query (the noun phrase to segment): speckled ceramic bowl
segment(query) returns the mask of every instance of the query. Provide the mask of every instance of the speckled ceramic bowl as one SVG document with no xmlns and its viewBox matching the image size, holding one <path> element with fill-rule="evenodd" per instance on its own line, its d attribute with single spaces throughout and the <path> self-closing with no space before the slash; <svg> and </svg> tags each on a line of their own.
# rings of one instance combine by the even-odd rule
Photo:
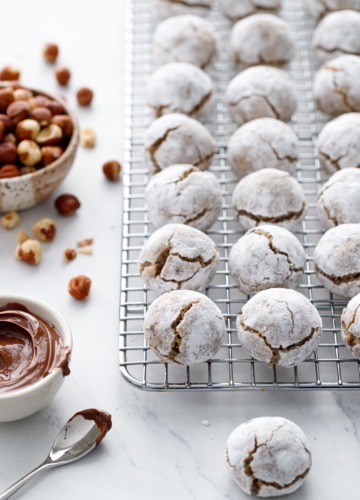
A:
<svg viewBox="0 0 360 500">
<path fill-rule="evenodd" d="M 79 141 L 79 127 L 76 118 L 65 102 L 60 98 L 45 92 L 33 89 L 31 89 L 35 95 L 39 94 L 61 103 L 65 110 L 72 120 L 74 125 L 74 129 L 69 144 L 61 156 L 51 164 L 33 173 L 11 178 L 0 179 L 0 213 L 12 210 L 21 210 L 29 208 L 38 204 L 51 194 L 59 185 L 64 179 L 68 173 L 74 161 Z"/>
</svg>

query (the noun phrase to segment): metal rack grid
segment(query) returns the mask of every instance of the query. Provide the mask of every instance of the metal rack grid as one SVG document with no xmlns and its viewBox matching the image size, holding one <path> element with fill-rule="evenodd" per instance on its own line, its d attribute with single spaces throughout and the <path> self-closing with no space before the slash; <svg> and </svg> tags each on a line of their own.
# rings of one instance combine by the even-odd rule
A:
<svg viewBox="0 0 360 500">
<path fill-rule="evenodd" d="M 313 250 L 322 233 L 316 214 L 316 196 L 323 179 L 316 153 L 317 134 L 325 119 L 315 110 L 312 93 L 312 77 L 316 62 L 312 58 L 311 39 L 314 26 L 304 11 L 302 0 L 287 0 L 280 15 L 291 25 L 296 40 L 297 56 L 288 69 L 296 84 L 298 99 L 298 110 L 291 124 L 300 141 L 300 159 L 297 169 L 297 178 L 303 186 L 309 206 L 301 231 L 297 235 L 304 246 L 307 256 L 306 268 L 303 279 L 297 289 L 310 299 L 320 312 L 324 326 L 320 346 L 309 359 L 292 369 L 271 366 L 254 360 L 240 347 L 236 333 L 235 320 L 248 298 L 237 289 L 228 271 L 228 254 L 232 246 L 243 233 L 236 220 L 231 203 L 231 195 L 237 182 L 227 164 L 226 147 L 229 137 L 236 127 L 229 116 L 224 100 L 225 87 L 236 72 L 229 53 L 228 42 L 231 25 L 223 16 L 216 0 L 209 18 L 215 27 L 219 46 L 217 60 L 209 71 L 217 89 L 216 112 L 207 126 L 217 140 L 219 151 L 210 170 L 217 176 L 222 186 L 223 208 L 217 223 L 208 233 L 216 242 L 221 256 L 219 269 L 206 293 L 221 309 L 226 319 L 228 333 L 227 338 L 216 358 L 196 366 L 186 367 L 160 362 L 146 344 L 143 333 L 143 320 L 146 310 L 157 295 L 145 288 L 139 274 L 136 262 L 144 242 L 153 231 L 144 202 L 144 192 L 148 179 L 148 172 L 143 165 L 143 133 L 151 121 L 145 94 L 147 80 L 152 71 L 151 54 L 152 16 L 150 0 L 127 0 L 126 19 L 126 69 L 124 124 L 125 139 L 124 156 L 124 188 L 120 315 L 120 370 L 125 379 L 136 387 L 146 390 L 203 390 L 360 389 L 360 365 L 342 343 L 340 332 L 340 316 L 346 301 L 330 294 L 318 283 L 313 266 Z"/>
</svg>

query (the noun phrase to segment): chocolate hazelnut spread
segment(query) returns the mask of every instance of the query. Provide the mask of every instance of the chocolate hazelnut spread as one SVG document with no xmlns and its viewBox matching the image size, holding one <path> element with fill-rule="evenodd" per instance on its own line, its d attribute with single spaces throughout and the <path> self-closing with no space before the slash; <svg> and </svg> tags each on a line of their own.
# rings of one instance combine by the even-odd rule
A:
<svg viewBox="0 0 360 500">
<path fill-rule="evenodd" d="M 65 377 L 70 373 L 69 366 L 70 348 L 65 345 L 62 337 L 53 324 L 30 311 L 23 305 L 16 303 L 9 303 L 0 308 L 0 393 L 7 392 L 28 386 L 44 378 L 56 368 L 61 368 Z"/>
<path fill-rule="evenodd" d="M 108 431 L 111 429 L 112 425 L 111 415 L 103 410 L 99 410 L 92 408 L 86 409 L 78 412 L 72 416 L 69 420 L 69 422 L 78 416 L 82 416 L 85 420 L 93 420 L 97 426 L 100 432 L 100 434 L 96 440 L 96 445 L 98 445 L 103 439 Z"/>
</svg>

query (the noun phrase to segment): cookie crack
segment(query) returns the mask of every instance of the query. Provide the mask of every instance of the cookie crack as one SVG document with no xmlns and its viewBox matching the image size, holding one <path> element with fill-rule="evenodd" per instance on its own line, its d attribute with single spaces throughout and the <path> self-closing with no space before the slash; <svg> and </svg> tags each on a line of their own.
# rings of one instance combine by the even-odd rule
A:
<svg viewBox="0 0 360 500">
<path fill-rule="evenodd" d="M 190 7 L 199 8 L 210 9 L 210 5 L 206 4 L 198 3 L 190 3 L 185 0 L 166 0 L 170 3 L 185 5 L 185 6 Z"/>
<path fill-rule="evenodd" d="M 175 363 L 180 364 L 177 360 L 177 357 L 180 353 L 183 338 L 179 332 L 178 333 L 178 328 L 181 323 L 184 319 L 186 314 L 193 306 L 199 302 L 199 300 L 190 303 L 182 307 L 178 315 L 175 319 L 171 324 L 171 329 L 173 330 L 174 334 L 173 340 L 172 340 L 169 352 L 166 357 Z"/>
<path fill-rule="evenodd" d="M 197 153 L 199 159 L 195 162 L 193 162 L 193 165 L 198 168 L 201 169 L 207 165 L 209 161 L 214 156 L 215 152 L 211 152 L 211 153 L 204 157 L 203 158 L 199 149 L 195 144 L 194 147 Z"/>
<path fill-rule="evenodd" d="M 264 99 L 270 108 L 273 113 L 275 117 L 275 118 L 280 119 L 280 114 L 270 101 L 267 96 L 263 94 L 259 94 L 255 92 L 248 96 L 243 96 L 238 99 L 238 100 L 234 101 L 230 101 L 229 104 L 230 107 L 234 107 L 240 104 L 245 100 L 251 99 L 254 97 L 256 97 Z M 241 112 L 240 110 L 240 114 L 242 114 Z"/>
<path fill-rule="evenodd" d="M 319 266 L 315 265 L 315 268 L 316 272 L 320 274 L 333 283 L 337 285 L 348 283 L 358 280 L 360 277 L 360 272 L 352 273 L 346 274 L 348 275 L 338 276 L 328 274 L 319 267 Z"/>
<path fill-rule="evenodd" d="M 350 333 L 350 329 L 355 322 L 358 311 L 360 308 L 360 303 L 356 308 L 350 321 L 348 325 L 347 325 L 343 319 L 342 324 L 342 329 L 347 341 L 349 345 L 349 347 L 353 347 L 360 344 L 360 338 L 356 336 L 351 332 Z"/>
<path fill-rule="evenodd" d="M 204 208 L 201 212 L 194 216 L 190 218 L 185 218 L 184 224 L 191 224 L 194 222 L 198 221 L 204 217 L 205 215 L 211 211 L 212 210 L 208 208 Z"/>
<path fill-rule="evenodd" d="M 197 172 L 200 170 L 196 167 L 192 166 L 193 167 L 189 168 L 183 172 L 181 176 L 175 181 L 175 185 L 183 181 L 190 175 L 193 173 Z"/>
<path fill-rule="evenodd" d="M 300 219 L 305 211 L 307 205 L 305 201 L 304 201 L 300 210 L 296 212 L 295 211 L 291 211 L 286 214 L 272 217 L 256 215 L 242 209 L 242 210 L 235 209 L 239 218 L 242 216 L 248 217 L 250 219 L 256 221 L 257 225 L 264 222 L 273 223 L 277 223 L 294 219 Z"/>
<path fill-rule="evenodd" d="M 272 142 L 264 137 L 260 134 L 255 131 L 251 132 L 257 136 L 257 137 L 268 145 L 272 151 L 275 157 L 278 161 L 287 160 L 290 162 L 297 162 L 298 158 L 290 155 L 280 155 L 276 148 L 273 146 Z"/>
<path fill-rule="evenodd" d="M 150 156 L 150 160 L 153 166 L 155 174 L 161 171 L 161 168 L 157 162 L 155 155 L 161 146 L 166 140 L 170 133 L 176 130 L 181 126 L 179 124 L 178 126 L 170 128 L 159 138 L 152 144 L 149 146 L 148 151 Z"/>
<path fill-rule="evenodd" d="M 323 200 L 322 206 L 326 214 L 328 219 L 333 222 L 334 225 L 337 226 L 339 225 L 339 222 L 336 216 L 332 216 L 330 211 L 329 206 L 328 208 Z"/>
<path fill-rule="evenodd" d="M 348 109 L 348 111 L 354 112 L 358 111 L 349 103 L 348 96 L 345 90 L 340 86 L 339 85 L 336 79 L 337 73 L 337 71 L 333 71 L 333 82 L 335 89 L 334 87 L 335 92 L 341 96 L 344 104 Z"/>
<path fill-rule="evenodd" d="M 202 269 L 203 268 L 207 267 L 210 265 L 216 260 L 217 256 L 216 254 L 210 259 L 206 261 L 204 259 L 201 255 L 199 255 L 193 258 L 183 256 L 177 252 L 172 252 L 171 255 L 179 257 L 182 260 L 186 262 L 195 263 L 199 263 Z"/>
<path fill-rule="evenodd" d="M 201 99 L 187 114 L 190 116 L 191 116 L 195 115 L 201 111 L 210 100 L 214 94 L 214 90 L 212 88 L 209 92 L 204 95 Z"/>
<path fill-rule="evenodd" d="M 347 156 L 347 154 L 341 155 L 335 159 L 331 158 L 331 156 L 326 153 L 322 151 L 319 151 L 320 156 L 323 156 L 328 162 L 332 164 L 336 171 L 342 170 L 339 164 L 340 160 Z"/>
</svg>

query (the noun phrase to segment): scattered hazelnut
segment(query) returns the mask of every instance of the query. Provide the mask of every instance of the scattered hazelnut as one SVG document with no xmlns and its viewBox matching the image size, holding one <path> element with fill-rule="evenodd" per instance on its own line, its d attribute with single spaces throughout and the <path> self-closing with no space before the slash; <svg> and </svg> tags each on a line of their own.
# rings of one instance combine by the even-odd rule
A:
<svg viewBox="0 0 360 500">
<path fill-rule="evenodd" d="M 30 117 L 35 120 L 39 122 L 41 126 L 45 126 L 49 124 L 52 117 L 52 113 L 51 112 L 48 108 L 40 106 L 30 110 Z"/>
<path fill-rule="evenodd" d="M 11 103 L 8 107 L 6 111 L 7 114 L 10 119 L 15 123 L 17 123 L 27 118 L 29 114 L 29 106 L 27 101 L 23 101 L 19 100 Z"/>
<path fill-rule="evenodd" d="M 17 237 L 17 242 L 20 243 L 24 242 L 25 240 L 30 239 L 30 236 L 22 229 L 19 230 Z"/>
<path fill-rule="evenodd" d="M 59 51 L 57 44 L 53 43 L 46 43 L 43 48 L 43 56 L 46 61 L 50 63 L 54 63 L 58 57 Z"/>
<path fill-rule="evenodd" d="M 121 169 L 121 165 L 118 161 L 114 160 L 107 162 L 103 164 L 103 172 L 108 180 L 113 182 L 118 181 L 120 175 Z"/>
<path fill-rule="evenodd" d="M 72 135 L 74 127 L 72 120 L 69 115 L 57 114 L 51 118 L 50 123 L 58 126 L 62 129 L 63 137 L 69 137 Z"/>
<path fill-rule="evenodd" d="M 27 166 L 33 166 L 40 162 L 42 158 L 41 150 L 38 145 L 34 141 L 30 140 L 23 140 L 18 144 L 17 148 L 17 152 L 21 163 Z M 11 143 L 6 143 L 9 144 Z"/>
<path fill-rule="evenodd" d="M 21 73 L 19 69 L 13 66 L 5 66 L 0 72 L 0 80 L 5 81 L 15 81 L 20 79 L 20 75 Z"/>
<path fill-rule="evenodd" d="M 16 165 L 10 165 L 5 165 L 0 167 L 0 179 L 6 178 L 10 178 L 17 177 L 21 175 L 21 171 L 20 170 Z"/>
<path fill-rule="evenodd" d="M 80 139 L 81 145 L 86 148 L 91 148 L 95 146 L 96 140 L 96 134 L 94 130 L 90 128 L 83 128 L 82 130 L 81 128 Z"/>
<path fill-rule="evenodd" d="M 19 243 L 15 251 L 15 255 L 17 259 L 21 260 L 31 265 L 37 265 L 41 259 L 42 251 L 40 242 L 34 239 L 29 238 L 22 242 Z"/>
<path fill-rule="evenodd" d="M 55 199 L 55 206 L 60 215 L 67 216 L 69 216 L 75 213 L 80 207 L 80 203 L 78 199 L 73 195 L 69 194 L 64 194 Z"/>
<path fill-rule="evenodd" d="M 50 218 L 43 218 L 40 219 L 32 225 L 32 230 L 35 236 L 41 241 L 45 242 L 49 242 L 53 240 L 55 236 L 56 230 L 56 225 L 54 220 Z"/>
<path fill-rule="evenodd" d="M 35 140 L 40 131 L 40 125 L 38 121 L 31 119 L 27 119 L 20 121 L 16 126 L 15 134 L 20 141 L 26 139 L 30 139 Z"/>
<path fill-rule="evenodd" d="M 77 247 L 79 248 L 89 246 L 93 244 L 93 238 L 87 238 L 78 242 L 77 243 Z"/>
<path fill-rule="evenodd" d="M 84 300 L 88 298 L 90 292 L 91 284 L 91 279 L 84 275 L 80 275 L 71 279 L 68 285 L 68 291 L 72 297 L 78 300 Z"/>
<path fill-rule="evenodd" d="M 36 142 L 42 146 L 54 145 L 55 144 L 59 143 L 63 135 L 62 130 L 58 125 L 53 124 L 49 124 L 49 125 L 42 129 L 39 133 L 36 138 Z"/>
<path fill-rule="evenodd" d="M 82 87 L 77 91 L 76 95 L 77 99 L 79 105 L 84 106 L 88 106 L 91 104 L 93 97 L 93 92 L 90 88 L 84 87 Z"/>
<path fill-rule="evenodd" d="M 14 165 L 16 162 L 17 157 L 16 156 L 16 147 L 14 143 L 10 142 L 2 142 L 4 143 L 0 143 L 0 165 L 6 165 L 10 164 Z"/>
<path fill-rule="evenodd" d="M 41 148 L 43 164 L 46 166 L 50 165 L 52 163 L 62 155 L 63 151 L 60 147 L 56 146 L 46 146 Z"/>
<path fill-rule="evenodd" d="M 5 134 L 2 139 L 4 143 L 13 143 L 15 145 L 17 141 L 15 134 L 11 132 L 12 133 L 8 132 L 10 133 Z"/>
<path fill-rule="evenodd" d="M 88 255 L 92 255 L 93 253 L 93 249 L 90 247 L 83 247 L 79 249 L 78 248 L 78 252 L 79 254 Z"/>
<path fill-rule="evenodd" d="M 60 67 L 56 69 L 55 74 L 57 80 L 60 85 L 65 86 L 67 85 L 70 79 L 71 75 L 71 74 L 68 68 L 64 67 Z"/>
<path fill-rule="evenodd" d="M 21 219 L 19 214 L 15 211 L 10 211 L 2 216 L 1 221 L 2 226 L 6 229 L 12 229 L 16 227 L 20 222 Z"/>
<path fill-rule="evenodd" d="M 77 253 L 75 249 L 71 248 L 66 248 L 64 252 L 64 259 L 68 262 L 72 261 L 73 260 L 77 257 Z"/>
<path fill-rule="evenodd" d="M 0 113 L 4 113 L 10 104 L 14 101 L 14 97 L 13 90 L 8 87 L 4 87 L 6 88 L 0 89 Z"/>
<path fill-rule="evenodd" d="M 17 88 L 19 89 L 15 89 L 13 93 L 15 101 L 16 100 L 27 100 L 33 97 L 33 92 L 32 94 L 31 90 L 24 88 Z"/>
</svg>

